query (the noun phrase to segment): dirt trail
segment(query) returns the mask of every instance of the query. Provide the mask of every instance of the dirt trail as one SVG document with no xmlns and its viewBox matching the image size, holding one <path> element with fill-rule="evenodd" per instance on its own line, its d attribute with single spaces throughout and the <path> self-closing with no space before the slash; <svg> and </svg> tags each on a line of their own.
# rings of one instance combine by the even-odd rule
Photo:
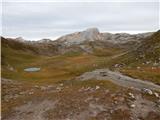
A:
<svg viewBox="0 0 160 120">
<path fill-rule="evenodd" d="M 131 51 L 126 51 L 128 52 L 125 52 L 111 56 L 110 60 L 111 59 L 114 59 L 124 55 L 130 52 Z"/>
<path fill-rule="evenodd" d="M 109 80 L 116 84 L 117 84 L 124 87 L 132 87 L 136 89 L 140 90 L 144 88 L 148 88 L 148 89 L 160 91 L 160 86 L 150 82 L 141 80 L 139 79 L 135 79 L 124 75 L 119 72 L 110 71 L 109 69 L 99 69 L 89 72 L 87 72 L 76 78 L 76 79 L 83 80 L 97 79 L 98 80 Z"/>
</svg>

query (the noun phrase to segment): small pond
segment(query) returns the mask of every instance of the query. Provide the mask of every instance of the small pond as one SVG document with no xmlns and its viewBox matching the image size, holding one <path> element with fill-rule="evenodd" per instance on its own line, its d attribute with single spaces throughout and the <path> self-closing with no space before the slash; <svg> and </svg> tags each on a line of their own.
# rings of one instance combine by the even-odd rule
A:
<svg viewBox="0 0 160 120">
<path fill-rule="evenodd" d="M 35 67 L 32 67 L 24 69 L 25 72 L 36 72 L 40 71 L 40 68 Z"/>
</svg>

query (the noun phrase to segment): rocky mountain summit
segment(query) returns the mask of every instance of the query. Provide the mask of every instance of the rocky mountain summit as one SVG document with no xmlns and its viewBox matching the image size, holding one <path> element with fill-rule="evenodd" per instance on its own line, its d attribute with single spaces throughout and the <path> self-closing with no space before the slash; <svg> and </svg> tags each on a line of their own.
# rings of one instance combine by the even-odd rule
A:
<svg viewBox="0 0 160 120">
<path fill-rule="evenodd" d="M 58 39 L 57 40 L 62 42 L 66 44 L 66 45 L 79 44 L 84 42 L 85 41 L 93 41 L 101 39 L 100 38 L 100 33 L 98 29 L 96 28 L 90 28 L 84 31 L 80 32 L 78 32 L 74 33 L 63 36 Z"/>
<path fill-rule="evenodd" d="M 59 38 L 56 40 L 64 43 L 67 45 L 80 44 L 84 42 L 85 41 L 98 41 L 96 40 L 101 41 L 108 42 L 116 44 L 123 44 L 125 43 L 135 41 L 133 42 L 138 42 L 143 39 L 147 37 L 152 35 L 153 33 L 151 32 L 147 33 L 135 34 L 119 33 L 114 34 L 110 33 L 100 33 L 98 29 L 96 28 L 89 28 L 81 32 L 78 32 L 66 35 Z"/>
</svg>

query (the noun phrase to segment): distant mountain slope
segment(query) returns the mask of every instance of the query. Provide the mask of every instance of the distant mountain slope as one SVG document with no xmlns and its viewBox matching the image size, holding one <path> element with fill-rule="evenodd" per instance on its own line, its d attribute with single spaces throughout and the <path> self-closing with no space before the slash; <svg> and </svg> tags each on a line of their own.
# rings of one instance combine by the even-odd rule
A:
<svg viewBox="0 0 160 120">
<path fill-rule="evenodd" d="M 3 47 L 9 47 L 13 49 L 18 50 L 29 51 L 37 53 L 35 52 L 37 52 L 35 47 L 26 43 L 20 41 L 16 39 L 7 38 L 9 39 L 7 39 L 3 37 L 1 37 L 2 51 L 3 49 Z"/>
<path fill-rule="evenodd" d="M 126 66 L 132 66 L 137 67 L 141 65 L 144 65 L 149 66 L 147 65 L 154 66 L 160 66 L 160 30 L 156 32 L 152 35 L 142 40 L 140 44 L 139 44 L 133 49 L 132 49 L 126 54 L 117 58 L 112 64 L 122 64 Z"/>
<path fill-rule="evenodd" d="M 154 33 L 148 33 L 131 35 L 126 33 L 119 33 L 115 34 L 107 33 L 100 33 L 98 29 L 96 28 L 90 28 L 81 32 L 78 32 L 66 35 L 63 36 L 54 41 L 53 41 L 49 39 L 44 39 L 37 41 L 27 41 L 20 37 L 15 39 L 7 38 L 1 38 L 2 44 L 2 53 L 4 47 L 6 48 L 8 47 L 14 50 L 19 50 L 38 55 L 45 55 L 50 56 L 57 55 L 74 52 L 80 52 L 92 54 L 104 55 L 108 54 L 112 54 L 110 50 L 111 50 L 115 51 L 112 49 L 119 50 L 130 50 L 138 46 L 142 40 L 152 35 Z"/>
<path fill-rule="evenodd" d="M 37 41 L 33 42 L 35 41 L 24 41 L 26 40 L 22 41 L 18 39 L 20 38 L 16 39 L 14 39 L 1 37 L 2 51 L 3 53 L 3 48 L 10 48 L 14 50 L 19 50 L 27 52 L 31 54 L 46 55 L 50 55 L 48 56 L 56 54 L 57 50 L 56 48 L 58 48 L 55 45 L 50 42 L 44 42 L 40 41 L 36 42 Z"/>
</svg>

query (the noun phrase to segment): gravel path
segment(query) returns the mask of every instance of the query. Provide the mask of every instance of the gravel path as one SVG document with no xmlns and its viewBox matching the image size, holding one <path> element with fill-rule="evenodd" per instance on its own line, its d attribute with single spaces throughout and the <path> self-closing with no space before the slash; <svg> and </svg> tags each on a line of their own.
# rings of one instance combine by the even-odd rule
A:
<svg viewBox="0 0 160 120">
<path fill-rule="evenodd" d="M 87 72 L 76 78 L 78 80 L 88 80 L 92 79 L 103 80 L 109 80 L 116 84 L 117 84 L 124 87 L 132 87 L 136 89 L 140 90 L 144 88 L 148 88 L 148 89 L 160 91 L 160 86 L 150 82 L 138 79 L 135 79 L 124 75 L 119 72 L 115 72 L 111 71 L 108 69 L 99 69 L 89 72 Z"/>
</svg>

